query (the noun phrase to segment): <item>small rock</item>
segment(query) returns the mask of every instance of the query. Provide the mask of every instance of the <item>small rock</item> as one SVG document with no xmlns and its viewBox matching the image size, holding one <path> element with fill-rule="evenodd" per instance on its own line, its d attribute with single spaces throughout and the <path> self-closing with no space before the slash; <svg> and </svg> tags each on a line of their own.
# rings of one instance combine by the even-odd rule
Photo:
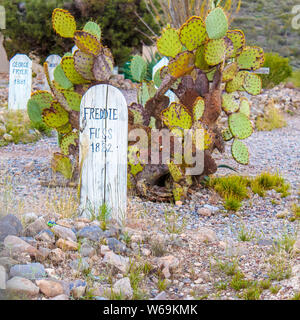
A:
<svg viewBox="0 0 300 320">
<path fill-rule="evenodd" d="M 110 250 L 114 251 L 116 253 L 125 253 L 127 250 L 127 246 L 118 240 L 114 238 L 108 238 L 107 240 L 107 244 Z"/>
<path fill-rule="evenodd" d="M 276 218 L 279 219 L 283 219 L 287 217 L 288 215 L 288 211 L 286 210 L 284 211 L 282 211 L 276 214 Z"/>
<path fill-rule="evenodd" d="M 85 281 L 80 280 L 76 280 L 76 281 L 70 284 L 70 288 L 74 298 L 78 299 L 83 296 L 84 296 L 86 289 L 87 285 Z"/>
<path fill-rule="evenodd" d="M 55 243 L 55 237 L 54 233 L 49 230 L 50 229 L 47 229 L 40 231 L 41 232 L 37 235 L 36 235 L 35 239 L 39 241 L 41 241 L 49 243 Z"/>
<path fill-rule="evenodd" d="M 162 273 L 164 274 L 165 278 L 169 278 L 171 276 L 171 272 L 173 272 L 179 265 L 179 260 L 175 257 L 171 255 L 163 257 L 162 257 L 157 260 L 159 267 L 162 268 Z"/>
<path fill-rule="evenodd" d="M 28 172 L 32 171 L 34 168 L 34 162 L 32 161 L 28 163 L 24 166 L 25 171 Z"/>
<path fill-rule="evenodd" d="M 15 216 L 11 214 L 9 214 L 0 219 L 0 242 L 2 242 L 6 237 L 10 235 L 19 236 L 22 234 L 23 228 L 21 221 Z"/>
<path fill-rule="evenodd" d="M 151 254 L 151 250 L 150 250 L 146 248 L 142 248 L 142 250 L 141 250 L 143 255 L 146 256 L 150 256 Z"/>
<path fill-rule="evenodd" d="M 95 242 L 99 242 L 102 237 L 103 239 L 104 235 L 104 234 L 101 228 L 95 225 L 93 226 L 87 226 L 82 229 L 79 231 L 77 233 L 78 238 L 85 238 Z"/>
<path fill-rule="evenodd" d="M 183 203 L 182 201 L 177 201 L 176 200 L 175 205 L 180 207 L 181 205 L 182 207 Z"/>
<path fill-rule="evenodd" d="M 298 238 L 295 242 L 293 246 L 293 250 L 295 253 L 299 253 L 300 251 L 300 238 Z"/>
<path fill-rule="evenodd" d="M 42 247 L 40 247 L 36 255 L 36 260 L 39 262 L 44 262 L 48 257 L 51 251 L 50 249 Z"/>
<path fill-rule="evenodd" d="M 209 210 L 213 213 L 217 213 L 219 210 L 219 208 L 208 204 L 205 204 L 203 207 Z"/>
<path fill-rule="evenodd" d="M 30 237 L 32 236 L 36 236 L 38 233 L 47 228 L 47 225 L 43 217 L 40 217 L 35 221 L 29 224 L 25 230 L 25 235 Z"/>
<path fill-rule="evenodd" d="M 83 259 L 78 259 L 74 260 L 69 263 L 70 267 L 76 271 L 80 271 L 81 272 L 89 269 L 89 264 L 87 260 L 87 258 L 81 258 Z"/>
<path fill-rule="evenodd" d="M 59 239 L 56 243 L 56 246 L 64 251 L 77 251 L 78 247 L 78 244 L 79 243 L 68 240 L 63 239 Z"/>
<path fill-rule="evenodd" d="M 25 278 L 19 277 L 14 277 L 6 282 L 6 290 L 7 290 L 13 293 L 20 294 L 33 297 L 38 295 L 39 291 L 39 287 L 38 287 L 31 281 Z"/>
<path fill-rule="evenodd" d="M 10 253 L 13 254 L 27 253 L 31 255 L 36 255 L 37 251 L 38 250 L 23 240 L 15 236 L 11 235 L 8 235 L 4 240 L 4 245 L 7 250 L 9 250 Z"/>
<path fill-rule="evenodd" d="M 212 213 L 210 209 L 203 207 L 199 209 L 198 210 L 198 214 L 204 216 L 209 216 L 207 217 L 211 216 Z"/>
<path fill-rule="evenodd" d="M 87 257 L 91 257 L 96 254 L 96 252 L 95 248 L 94 248 L 88 244 L 86 243 L 85 243 L 81 245 L 79 252 L 82 255 L 80 256 Z"/>
<path fill-rule="evenodd" d="M 217 240 L 216 233 L 212 230 L 208 228 L 202 227 L 197 229 L 196 239 L 201 242 L 206 242 L 204 241 L 213 242 Z"/>
<path fill-rule="evenodd" d="M 130 278 L 129 280 L 128 276 L 117 281 L 113 286 L 113 292 L 116 294 L 120 294 L 120 293 L 125 297 L 129 299 L 132 298 L 133 294 L 133 290 L 130 283 Z"/>
<path fill-rule="evenodd" d="M 51 230 L 57 237 L 67 240 L 70 240 L 74 242 L 77 242 L 77 238 L 74 232 L 69 228 L 64 227 L 59 225 L 56 225 L 52 227 Z"/>
<path fill-rule="evenodd" d="M 55 297 L 64 294 L 64 289 L 61 283 L 57 281 L 44 279 L 42 280 L 37 280 L 36 283 L 42 293 L 48 297 Z"/>
<path fill-rule="evenodd" d="M 0 290 L 5 290 L 6 288 L 6 282 L 7 276 L 6 271 L 4 267 L 0 265 Z"/>
<path fill-rule="evenodd" d="M 115 252 L 110 251 L 106 253 L 103 260 L 104 263 L 107 263 L 114 266 L 118 269 L 123 273 L 124 273 L 128 270 L 129 264 L 129 258 L 127 257 L 123 257 L 114 253 Z"/>
<path fill-rule="evenodd" d="M 103 256 L 105 256 L 106 253 L 111 252 L 111 251 L 108 246 L 104 245 L 101 245 L 100 250 L 100 254 Z"/>
<path fill-rule="evenodd" d="M 49 255 L 49 258 L 53 263 L 58 264 L 63 261 L 64 261 L 65 257 L 65 256 L 64 252 L 59 248 L 55 248 L 57 249 L 52 250 Z"/>
<path fill-rule="evenodd" d="M 58 225 L 68 228 L 72 229 L 73 225 L 73 221 L 70 219 L 63 219 L 59 220 L 56 222 L 57 224 Z"/>
<path fill-rule="evenodd" d="M 10 268 L 10 277 L 20 277 L 25 278 L 31 280 L 33 280 L 46 277 L 46 272 L 43 265 L 39 263 L 30 263 L 32 264 L 20 265 L 16 265 Z"/>
<path fill-rule="evenodd" d="M 38 216 L 34 213 L 25 213 L 27 214 L 23 214 L 22 216 L 23 222 L 24 220 L 25 225 L 28 225 L 38 219 Z"/>
<path fill-rule="evenodd" d="M 19 263 L 18 261 L 13 259 L 9 257 L 0 257 L 0 266 L 2 266 L 6 268 L 6 270 L 10 270 L 11 267 Z"/>
</svg>

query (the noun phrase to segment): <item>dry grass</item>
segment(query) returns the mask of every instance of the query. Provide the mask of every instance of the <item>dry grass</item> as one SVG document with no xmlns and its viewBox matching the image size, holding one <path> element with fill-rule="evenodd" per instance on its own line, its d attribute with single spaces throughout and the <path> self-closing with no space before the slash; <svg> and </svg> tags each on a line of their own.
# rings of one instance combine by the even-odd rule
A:
<svg viewBox="0 0 300 320">
<path fill-rule="evenodd" d="M 271 131 L 275 129 L 284 127 L 286 126 L 286 122 L 283 115 L 279 110 L 274 107 L 274 103 L 272 102 L 266 107 L 265 111 L 264 116 L 260 117 L 257 118 L 256 123 L 256 129 L 259 131 Z"/>
</svg>

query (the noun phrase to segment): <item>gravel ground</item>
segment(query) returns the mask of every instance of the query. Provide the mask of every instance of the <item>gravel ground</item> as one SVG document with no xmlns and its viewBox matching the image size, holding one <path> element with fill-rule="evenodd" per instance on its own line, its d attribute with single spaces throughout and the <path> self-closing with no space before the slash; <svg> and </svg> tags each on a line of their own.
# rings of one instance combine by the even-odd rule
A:
<svg viewBox="0 0 300 320">
<path fill-rule="evenodd" d="M 210 299 L 237 299 L 237 293 L 231 289 L 227 289 L 220 292 L 215 290 L 215 282 L 229 280 L 225 276 L 212 267 L 218 264 L 217 259 L 230 260 L 237 257 L 241 269 L 248 279 L 264 279 L 267 273 L 266 260 L 274 240 L 278 242 L 286 235 L 295 239 L 298 229 L 298 221 L 291 222 L 287 219 L 277 219 L 276 214 L 285 210 L 290 211 L 290 206 L 298 200 L 300 165 L 300 117 L 290 117 L 288 121 L 288 127 L 268 132 L 255 132 L 246 142 L 251 154 L 250 165 L 245 167 L 237 165 L 232 159 L 230 153 L 230 146 L 227 146 L 225 155 L 216 155 L 219 164 L 226 164 L 237 168 L 240 174 L 254 176 L 263 171 L 280 172 L 291 185 L 291 195 L 282 199 L 276 192 L 270 191 L 265 198 L 254 196 L 243 202 L 243 206 L 236 215 L 224 210 L 221 199 L 212 191 L 207 189 L 202 189 L 192 195 L 190 200 L 182 206 L 174 206 L 169 204 L 146 202 L 136 197 L 129 197 L 129 210 L 131 217 L 129 224 L 133 221 L 139 221 L 135 228 L 140 228 L 141 220 L 151 236 L 155 238 L 161 235 L 164 239 L 170 236 L 165 230 L 167 225 L 164 215 L 165 211 L 175 213 L 176 226 L 180 227 L 184 220 L 185 226 L 167 247 L 168 252 L 180 259 L 180 267 L 172 279 L 167 291 L 167 299 L 190 299 L 193 291 L 198 297 L 207 294 Z M 50 189 L 40 185 L 40 180 L 55 180 L 50 168 L 51 155 L 57 148 L 56 137 L 42 139 L 35 144 L 21 145 L 10 145 L 0 148 L 0 186 L 2 190 L 1 201 L 5 199 L 8 184 L 10 188 L 10 201 L 13 205 L 7 206 L 6 210 L 15 210 L 14 215 L 19 209 L 22 202 L 22 212 L 42 211 L 45 198 L 50 193 L 55 193 L 59 196 L 65 194 L 67 188 L 55 189 Z M 278 294 L 272 295 L 267 291 L 262 294 L 260 299 L 289 299 L 295 294 L 299 279 L 299 274 L 295 285 L 290 280 L 275 281 L 271 284 L 279 284 L 281 288 Z M 201 233 L 201 228 L 207 228 L 215 232 L 215 239 L 211 241 L 199 241 L 198 237 Z M 239 238 L 242 228 L 251 234 L 251 241 L 241 242 Z M 212 215 L 208 216 L 199 215 L 199 209 L 208 204 Z M 300 264 L 300 255 L 288 258 L 292 267 Z M 148 284 L 152 298 L 158 293 L 150 279 Z M 217 174 L 221 175 L 232 174 L 227 169 L 220 169 Z M 75 194 L 76 189 L 67 189 Z M 10 179 L 12 183 L 4 183 Z M 131 219 L 133 211 L 135 219 Z M 145 246 L 150 248 L 150 243 Z"/>
</svg>

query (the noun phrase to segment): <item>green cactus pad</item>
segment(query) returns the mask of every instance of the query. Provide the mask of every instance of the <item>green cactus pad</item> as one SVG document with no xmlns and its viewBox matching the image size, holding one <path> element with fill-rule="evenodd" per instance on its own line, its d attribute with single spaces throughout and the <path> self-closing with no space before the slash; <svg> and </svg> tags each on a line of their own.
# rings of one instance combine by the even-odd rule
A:
<svg viewBox="0 0 300 320">
<path fill-rule="evenodd" d="M 138 91 L 138 103 L 139 103 L 143 106 L 145 106 L 146 102 L 155 95 L 156 91 L 155 87 L 153 82 L 148 82 L 143 81 Z"/>
<path fill-rule="evenodd" d="M 159 88 L 162 82 L 160 75 L 161 69 L 160 69 L 156 71 L 153 78 L 154 83 L 157 88 Z"/>
<path fill-rule="evenodd" d="M 234 113 L 229 116 L 228 120 L 229 128 L 231 132 L 234 137 L 242 140 L 247 138 L 252 135 L 253 130 L 252 125 L 250 121 L 246 115 L 238 112 L 239 113 Z"/>
<path fill-rule="evenodd" d="M 212 66 L 216 65 L 220 63 L 225 59 L 226 53 L 226 44 L 224 39 L 219 39 L 217 40 L 211 40 L 206 44 L 205 49 L 205 60 L 207 64 Z"/>
<path fill-rule="evenodd" d="M 206 41 L 207 35 L 205 25 L 203 21 L 200 17 L 193 16 L 185 22 L 181 27 L 179 31 L 179 36 L 181 43 L 185 46 L 187 50 L 192 51 L 197 48 L 201 45 Z"/>
<path fill-rule="evenodd" d="M 69 123 L 66 124 L 60 127 L 56 128 L 55 128 L 58 133 L 62 135 L 64 135 L 70 133 L 72 130 L 73 129 L 71 124 Z"/>
<path fill-rule="evenodd" d="M 246 165 L 249 163 L 249 152 L 247 147 L 244 143 L 237 139 L 235 139 L 232 145 L 231 149 L 232 155 L 235 160 L 236 161 L 241 164 Z"/>
<path fill-rule="evenodd" d="M 94 58 L 93 55 L 77 50 L 74 54 L 74 65 L 76 70 L 84 79 L 89 80 L 95 80 L 93 73 Z"/>
<path fill-rule="evenodd" d="M 222 96 L 222 108 L 227 114 L 237 112 L 239 108 L 239 104 L 236 101 L 233 93 L 224 93 Z"/>
<path fill-rule="evenodd" d="M 222 133 L 222 138 L 223 136 L 224 141 L 230 141 L 233 137 L 233 136 L 230 130 L 229 129 L 225 129 Z"/>
<path fill-rule="evenodd" d="M 83 52 L 96 56 L 100 53 L 102 46 L 95 36 L 87 32 L 83 31 L 76 31 L 74 35 L 74 38 L 76 46 Z"/>
<path fill-rule="evenodd" d="M 176 183 L 174 183 L 173 186 L 173 190 L 172 190 L 175 202 L 176 201 L 180 201 L 183 197 L 184 199 L 184 193 L 185 195 L 184 188 L 182 186 Z"/>
<path fill-rule="evenodd" d="M 93 71 L 94 76 L 97 81 L 108 81 L 110 78 L 112 74 L 114 65 L 113 59 L 109 56 L 105 54 L 99 54 L 101 55 L 97 56 L 94 62 Z"/>
<path fill-rule="evenodd" d="M 239 112 L 245 114 L 248 118 L 250 115 L 250 103 L 247 98 L 243 97 L 240 100 L 240 108 Z"/>
<path fill-rule="evenodd" d="M 68 123 L 69 121 L 69 114 L 64 109 L 58 102 L 54 101 L 52 103 L 50 108 L 47 108 L 43 110 L 42 115 L 43 120 L 46 125 L 52 128 L 57 128 L 62 126 Z"/>
<path fill-rule="evenodd" d="M 201 45 L 197 50 L 195 54 L 195 66 L 200 69 L 203 70 L 209 70 L 210 68 L 210 67 L 207 63 L 205 59 L 205 45 Z"/>
<path fill-rule="evenodd" d="M 147 64 L 145 60 L 140 56 L 139 55 L 135 55 L 132 59 L 130 65 L 130 69 L 132 77 L 135 81 L 140 82 L 145 79 L 145 78 L 147 71 Z"/>
<path fill-rule="evenodd" d="M 60 9 L 58 8 L 53 11 L 52 17 L 52 21 L 53 29 L 54 29 L 56 33 L 65 38 L 73 38 L 76 30 L 76 22 L 73 16 L 66 10 Z"/>
<path fill-rule="evenodd" d="M 87 32 L 91 34 L 96 37 L 96 38 L 100 43 L 101 37 L 101 30 L 100 26 L 97 23 L 90 21 L 86 23 L 83 29 L 83 31 Z"/>
<path fill-rule="evenodd" d="M 252 70 L 256 70 L 263 66 L 265 60 L 264 59 L 264 53 L 262 49 L 258 47 L 249 47 L 249 46 L 244 48 L 244 49 L 241 53 L 237 58 L 237 62 L 240 69 Z"/>
<path fill-rule="evenodd" d="M 216 68 L 213 68 L 213 69 L 206 73 L 206 75 L 209 81 L 213 81 L 214 76 L 216 71 Z"/>
<path fill-rule="evenodd" d="M 172 162 L 171 161 L 168 165 L 169 170 L 174 181 L 177 182 L 181 180 L 184 176 L 184 174 L 182 170 L 179 165 L 175 164 Z"/>
<path fill-rule="evenodd" d="M 70 132 L 62 137 L 60 145 L 61 150 L 62 154 L 67 155 L 69 154 L 69 147 L 72 145 L 76 147 L 78 145 L 79 137 L 78 132 Z"/>
<path fill-rule="evenodd" d="M 205 106 L 205 102 L 203 98 L 202 97 L 198 97 L 195 101 L 195 102 L 192 108 L 193 110 L 193 115 L 194 121 L 199 121 L 201 118 L 204 112 Z"/>
<path fill-rule="evenodd" d="M 250 94 L 253 95 L 257 95 L 261 93 L 262 87 L 262 81 L 259 75 L 253 74 L 247 74 L 245 78 L 244 85 L 243 85 L 245 90 Z"/>
<path fill-rule="evenodd" d="M 67 78 L 60 64 L 55 68 L 54 73 L 54 80 L 58 83 L 61 88 L 66 89 L 71 89 L 73 86 L 72 82 Z"/>
<path fill-rule="evenodd" d="M 37 101 L 40 106 L 41 109 L 48 108 L 50 107 L 52 102 L 53 102 L 53 97 L 51 93 L 47 91 L 39 90 L 31 94 L 31 99 Z"/>
<path fill-rule="evenodd" d="M 234 92 L 238 90 L 243 86 L 245 78 L 248 73 L 249 72 L 243 71 L 241 71 L 236 74 L 236 75 L 232 80 L 226 83 L 226 87 L 225 87 L 227 92 L 230 93 Z"/>
<path fill-rule="evenodd" d="M 222 80 L 223 82 L 227 82 L 233 80 L 233 79 L 236 75 L 238 71 L 238 66 L 236 62 L 229 64 L 224 68 L 223 72 L 223 76 Z"/>
<path fill-rule="evenodd" d="M 164 123 L 169 129 L 173 127 L 177 127 L 183 129 L 190 129 L 192 125 L 192 118 L 191 116 L 185 107 L 185 106 L 179 103 L 174 102 L 170 104 L 170 106 L 165 109 L 161 112 L 161 118 Z"/>
<path fill-rule="evenodd" d="M 222 8 L 219 7 L 214 9 L 210 12 L 206 18 L 205 22 L 207 33 L 209 38 L 214 40 L 218 39 L 223 38 L 228 30 L 228 20 L 226 15 Z"/>
<path fill-rule="evenodd" d="M 69 56 L 65 57 L 63 57 L 61 61 L 61 66 L 67 78 L 74 84 L 82 84 L 89 83 L 89 81 L 85 79 L 76 71 L 74 63 L 74 58 Z"/>
<path fill-rule="evenodd" d="M 51 163 L 51 167 L 54 172 L 60 172 L 65 178 L 70 179 L 71 179 L 73 171 L 72 164 L 70 158 L 60 153 L 54 153 Z"/>
<path fill-rule="evenodd" d="M 53 101 L 53 97 L 52 96 L 49 92 L 45 91 L 37 91 L 31 95 L 31 99 L 28 101 L 27 106 L 27 112 L 29 117 L 32 122 L 37 123 L 42 121 L 42 111 L 46 108 L 50 108 Z"/>
<path fill-rule="evenodd" d="M 178 78 L 179 78 L 185 75 L 190 72 L 194 69 L 195 56 L 191 52 L 185 51 L 177 55 L 175 59 L 174 59 L 168 64 L 168 68 L 169 72 L 173 77 Z"/>
<path fill-rule="evenodd" d="M 162 36 L 157 40 L 157 48 L 159 52 L 160 53 L 165 56 L 174 58 L 177 54 L 181 52 L 182 48 L 182 45 L 180 41 L 178 33 L 175 29 L 168 27 L 162 32 Z"/>
<path fill-rule="evenodd" d="M 82 96 L 78 93 L 73 91 L 67 90 L 61 90 L 61 91 L 69 106 L 72 110 L 76 111 L 80 111 L 80 107 Z"/>
<path fill-rule="evenodd" d="M 233 51 L 232 55 L 229 57 L 235 57 L 242 52 L 245 45 L 245 38 L 244 33 L 240 30 L 231 30 L 227 32 L 226 37 L 227 37 L 232 41 L 234 50 Z"/>
</svg>

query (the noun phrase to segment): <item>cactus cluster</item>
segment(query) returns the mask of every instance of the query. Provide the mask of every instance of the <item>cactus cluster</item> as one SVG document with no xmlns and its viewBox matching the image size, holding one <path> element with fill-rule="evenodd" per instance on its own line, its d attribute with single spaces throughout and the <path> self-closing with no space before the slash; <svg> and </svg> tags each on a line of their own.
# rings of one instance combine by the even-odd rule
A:
<svg viewBox="0 0 300 320">
<path fill-rule="evenodd" d="M 141 82 L 140 91 L 148 90 L 151 94 L 141 94 L 142 97 L 149 97 L 149 99 L 139 99 L 140 105 L 132 104 L 128 109 L 134 114 L 132 118 L 132 125 L 146 127 L 150 125 L 149 119 L 154 118 L 157 128 L 168 128 L 177 135 L 184 129 L 203 129 L 204 135 L 204 146 L 193 145 L 192 149 L 199 148 L 205 149 L 205 156 L 206 166 L 204 174 L 209 174 L 215 172 L 217 168 L 211 156 L 212 152 L 215 148 L 222 152 L 224 150 L 223 141 L 232 141 L 231 149 L 233 158 L 240 164 L 249 164 L 249 153 L 247 147 L 242 141 L 250 136 L 253 131 L 250 119 L 250 103 L 247 98 L 243 96 L 243 92 L 253 95 L 257 95 L 261 92 L 262 84 L 260 77 L 252 72 L 262 67 L 264 60 L 264 54 L 262 48 L 247 46 L 244 34 L 241 30 L 230 30 L 227 15 L 221 7 L 216 7 L 210 11 L 204 19 L 197 16 L 190 17 L 178 30 L 167 26 L 157 41 L 157 48 L 160 54 L 169 58 L 168 66 L 164 67 L 155 74 L 152 82 Z M 184 174 L 188 164 L 176 165 L 172 159 L 168 165 L 169 181 L 175 200 L 182 200 L 186 195 L 188 189 L 193 183 L 194 177 Z M 129 171 L 131 175 L 130 179 L 137 183 L 147 176 L 147 166 L 140 161 L 139 170 Z M 218 129 L 218 119 L 223 111 L 228 117 L 228 127 L 221 133 Z M 135 58 L 134 74 L 142 75 L 145 69 L 141 58 Z M 169 99 L 165 96 L 166 90 L 172 90 L 178 98 L 178 102 L 169 104 Z M 149 192 L 145 183 L 140 192 L 145 194 Z M 159 89 L 151 91 L 149 87 L 153 88 L 153 82 Z M 142 150 L 136 150 L 137 155 Z"/>
<path fill-rule="evenodd" d="M 44 68 L 51 92 L 43 91 L 38 91 L 33 93 L 28 103 L 27 107 L 28 115 L 33 122 L 42 122 L 51 128 L 55 129 L 58 133 L 60 147 L 61 151 L 54 154 L 52 162 L 52 170 L 61 172 L 68 179 L 74 177 L 78 163 L 79 137 L 79 114 L 82 95 L 86 92 L 89 87 L 98 83 L 108 83 L 111 76 L 114 64 L 113 58 L 110 50 L 102 45 L 101 40 L 101 29 L 98 24 L 91 22 L 86 23 L 82 30 L 77 30 L 76 22 L 74 18 L 68 11 L 58 8 L 53 11 L 52 18 L 52 22 L 53 28 L 58 35 L 65 38 L 72 38 L 78 49 L 73 53 L 66 53 L 59 64 L 54 71 L 54 80 L 50 82 L 47 63 L 45 63 Z"/>
</svg>

